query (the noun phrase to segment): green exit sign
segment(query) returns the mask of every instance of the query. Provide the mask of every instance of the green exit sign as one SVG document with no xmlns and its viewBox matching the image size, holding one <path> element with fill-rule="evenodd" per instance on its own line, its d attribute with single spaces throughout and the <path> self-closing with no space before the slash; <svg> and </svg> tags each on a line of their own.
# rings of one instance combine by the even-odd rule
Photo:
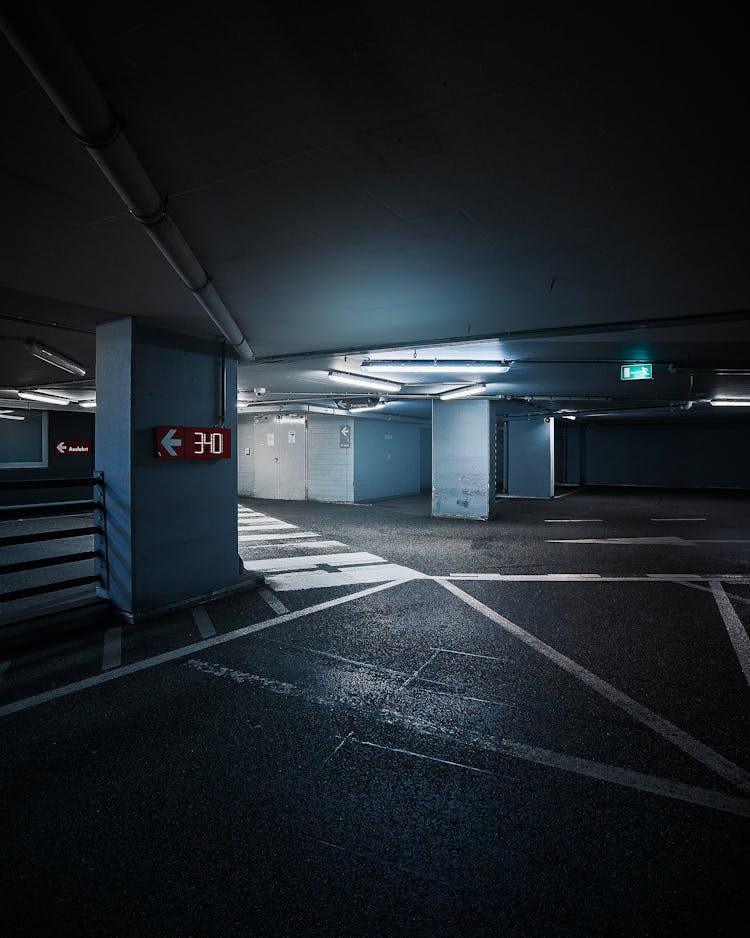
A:
<svg viewBox="0 0 750 938">
<path fill-rule="evenodd" d="M 621 380 L 637 380 L 652 379 L 652 363 L 637 363 L 639 364 L 621 365 Z"/>
</svg>

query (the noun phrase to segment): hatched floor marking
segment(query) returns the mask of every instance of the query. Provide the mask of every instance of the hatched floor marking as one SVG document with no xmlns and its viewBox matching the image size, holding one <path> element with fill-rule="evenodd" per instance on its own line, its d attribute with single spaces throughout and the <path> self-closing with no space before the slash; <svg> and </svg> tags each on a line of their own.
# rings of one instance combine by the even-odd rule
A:
<svg viewBox="0 0 750 938">
<path fill-rule="evenodd" d="M 250 541 L 264 541 L 279 540 L 301 538 L 309 538 L 320 537 L 314 532 L 300 532 L 253 534 L 242 534 L 238 536 L 238 542 L 242 543 Z"/>
</svg>

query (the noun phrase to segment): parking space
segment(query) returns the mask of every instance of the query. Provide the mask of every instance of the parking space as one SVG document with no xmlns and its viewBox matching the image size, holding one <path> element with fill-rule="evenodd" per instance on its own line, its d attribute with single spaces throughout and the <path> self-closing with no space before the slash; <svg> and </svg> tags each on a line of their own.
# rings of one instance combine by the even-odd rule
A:
<svg viewBox="0 0 750 938">
<path fill-rule="evenodd" d="M 651 493 L 624 498 L 611 516 L 597 496 L 582 492 L 550 503 L 508 502 L 488 524 L 436 522 L 395 505 L 339 506 L 243 500 L 239 508 L 241 557 L 268 577 L 262 589 L 229 597 L 137 627 L 120 626 L 3 662 L 0 673 L 3 784 L 16 793 L 3 862 L 7 905 L 25 915 L 28 933 L 60 933 L 59 916 L 102 934 L 515 934 L 731 934 L 731 915 L 750 912 L 744 886 L 750 813 L 750 698 L 745 655 L 750 614 L 750 552 L 742 534 L 743 500 L 680 497 L 657 513 Z M 701 527 L 690 548 L 643 539 L 672 525 Z M 608 542 L 577 537 L 588 523 Z M 95 909 L 83 897 L 102 896 Z"/>
</svg>

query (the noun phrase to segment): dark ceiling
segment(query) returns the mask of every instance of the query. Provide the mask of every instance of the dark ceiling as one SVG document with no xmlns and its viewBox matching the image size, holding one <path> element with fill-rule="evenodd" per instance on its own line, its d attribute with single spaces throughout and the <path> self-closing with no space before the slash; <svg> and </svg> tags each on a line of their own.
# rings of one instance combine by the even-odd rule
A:
<svg viewBox="0 0 750 938">
<path fill-rule="evenodd" d="M 540 10 L 505 10 L 501 4 L 350 3 L 65 4 L 51 6 L 124 126 L 128 139 L 260 361 L 239 366 L 242 396 L 255 401 L 254 387 L 267 389 L 261 400 L 341 401 L 347 394 L 326 378 L 330 366 L 356 371 L 367 353 L 507 358 L 516 364 L 486 392 L 556 408 L 602 409 L 694 402 L 717 396 L 750 396 L 750 376 L 720 374 L 750 368 L 750 310 L 744 25 L 728 16 L 660 18 L 564 5 Z M 63 373 L 24 354 L 21 339 L 34 338 L 94 368 L 96 324 L 126 314 L 196 335 L 217 335 L 216 328 L 136 222 L 9 43 L 0 36 L 0 403 L 16 399 L 13 389 L 59 383 Z M 620 382 L 619 362 L 654 361 L 654 381 Z M 416 384 L 403 389 L 417 398 L 442 387 Z M 71 386 L 72 396 L 91 397 L 91 383 Z M 509 413 L 526 405 L 507 400 Z"/>
</svg>

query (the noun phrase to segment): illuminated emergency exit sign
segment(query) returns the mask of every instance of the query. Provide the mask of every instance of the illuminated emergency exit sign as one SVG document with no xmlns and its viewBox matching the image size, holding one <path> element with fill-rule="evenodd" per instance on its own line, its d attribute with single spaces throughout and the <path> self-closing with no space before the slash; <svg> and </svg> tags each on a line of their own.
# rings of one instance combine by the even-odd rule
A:
<svg viewBox="0 0 750 938">
<path fill-rule="evenodd" d="M 637 363 L 639 364 L 621 365 L 621 380 L 637 380 L 652 379 L 652 363 Z"/>
<path fill-rule="evenodd" d="M 219 459 L 231 458 L 231 432 L 228 428 L 205 427 L 190 427 L 160 426 L 155 428 L 155 442 L 156 456 L 161 460 L 186 460 Z"/>
</svg>

